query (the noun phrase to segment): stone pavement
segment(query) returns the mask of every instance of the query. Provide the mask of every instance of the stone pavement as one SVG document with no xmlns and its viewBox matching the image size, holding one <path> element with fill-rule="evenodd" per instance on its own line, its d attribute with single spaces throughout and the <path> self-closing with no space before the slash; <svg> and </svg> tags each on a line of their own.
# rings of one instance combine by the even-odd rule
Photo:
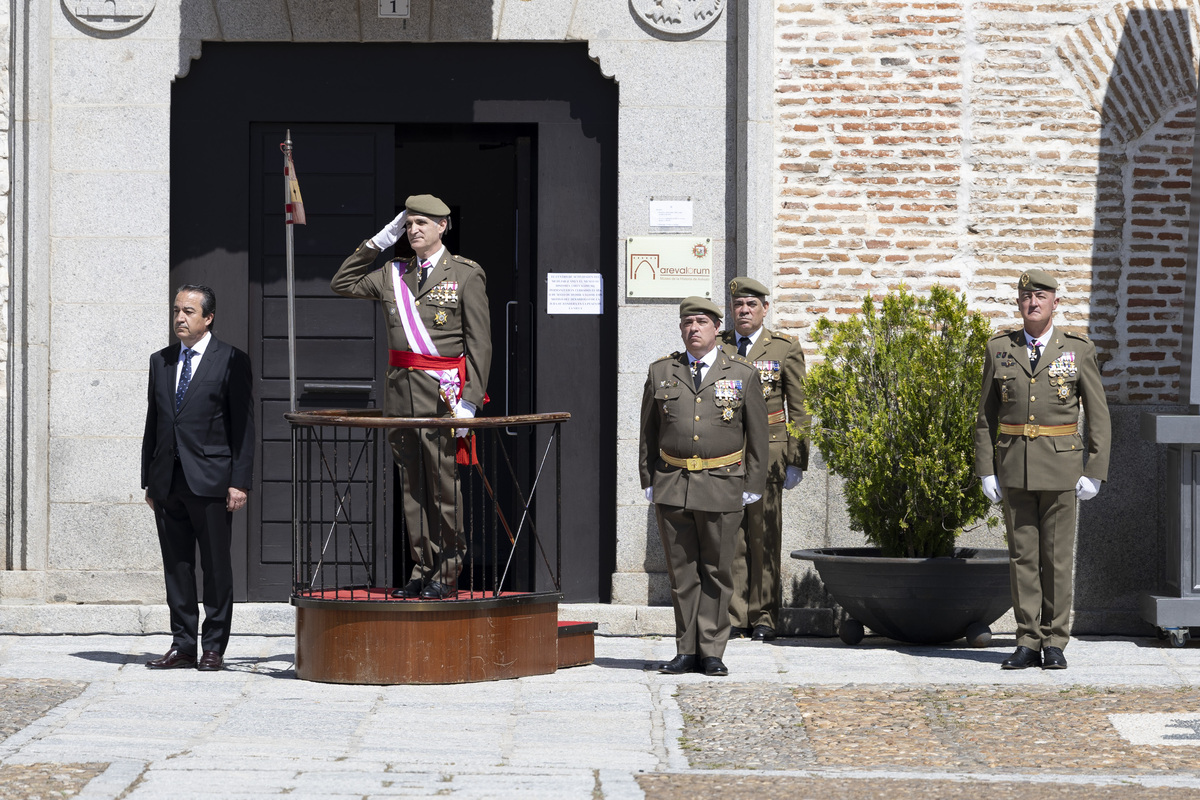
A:
<svg viewBox="0 0 1200 800">
<path fill-rule="evenodd" d="M 943 798 L 984 795 L 990 798 L 1168 798 L 1200 796 L 1200 643 L 1176 649 L 1154 640 L 1094 638 L 1071 642 L 1068 671 L 1001 672 L 998 664 L 1014 645 L 1010 637 L 997 636 L 989 649 L 905 646 L 872 637 L 853 649 L 831 639 L 782 639 L 773 644 L 732 641 L 726 655 L 730 678 L 662 677 L 647 667 L 674 654 L 669 637 L 598 636 L 596 665 L 521 680 L 450 686 L 344 686 L 299 682 L 291 670 L 293 644 L 290 636 L 234 635 L 224 673 L 152 672 L 141 665 L 168 646 L 164 635 L 0 635 L 0 799 L 212 797 L 364 798 L 407 797 L 691 800 L 695 798 Z"/>
</svg>

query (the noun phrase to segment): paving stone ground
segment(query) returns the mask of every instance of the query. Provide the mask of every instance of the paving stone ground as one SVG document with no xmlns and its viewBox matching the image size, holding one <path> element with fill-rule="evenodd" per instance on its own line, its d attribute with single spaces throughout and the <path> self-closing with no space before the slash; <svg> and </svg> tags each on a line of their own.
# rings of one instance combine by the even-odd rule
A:
<svg viewBox="0 0 1200 800">
<path fill-rule="evenodd" d="M 60 764 L 35 763 L 31 764 L 0 764 L 0 800 L 37 800 L 73 797 L 90 781 L 108 767 L 108 763 L 88 764 Z M 44 679 L 0 679 L 0 741 L 23 729 L 63 702 L 78 697 L 85 687 L 84 683 Z"/>
</svg>

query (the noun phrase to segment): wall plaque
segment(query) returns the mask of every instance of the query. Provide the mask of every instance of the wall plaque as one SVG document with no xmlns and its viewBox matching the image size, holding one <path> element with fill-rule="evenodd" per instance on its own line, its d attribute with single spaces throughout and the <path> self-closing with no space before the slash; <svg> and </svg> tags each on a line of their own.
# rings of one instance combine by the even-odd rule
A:
<svg viewBox="0 0 1200 800">
<path fill-rule="evenodd" d="M 95 31 L 112 32 L 130 29 L 137 26 L 150 16 L 155 7 L 155 0 L 64 0 L 63 5 L 68 14 L 82 25 Z"/>
<path fill-rule="evenodd" d="M 626 264 L 626 299 L 661 298 L 681 298 L 696 296 L 712 298 L 712 239 L 682 235 L 661 235 L 656 236 L 630 237 L 627 241 Z"/>
<path fill-rule="evenodd" d="M 655 29 L 664 33 L 687 34 L 701 30 L 713 23 L 723 11 L 725 0 L 630 0 L 631 7 L 638 18 Z"/>
</svg>

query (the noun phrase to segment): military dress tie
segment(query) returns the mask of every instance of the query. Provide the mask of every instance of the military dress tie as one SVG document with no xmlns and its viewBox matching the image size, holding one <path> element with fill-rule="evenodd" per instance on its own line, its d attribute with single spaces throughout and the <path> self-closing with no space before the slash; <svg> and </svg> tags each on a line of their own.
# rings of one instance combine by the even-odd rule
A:
<svg viewBox="0 0 1200 800">
<path fill-rule="evenodd" d="M 194 349 L 184 348 L 182 352 L 184 359 L 184 363 L 178 384 L 176 393 L 175 404 L 176 411 L 178 411 L 191 379 L 192 375 L 192 357 L 195 353 Z"/>
<path fill-rule="evenodd" d="M 705 366 L 703 361 L 698 360 L 692 362 L 691 369 L 693 380 L 695 390 L 699 391 L 702 381 L 703 368 Z"/>
<path fill-rule="evenodd" d="M 738 355 L 745 357 L 747 354 L 750 343 L 750 337 L 740 336 L 738 342 Z"/>
<path fill-rule="evenodd" d="M 1030 364 L 1031 370 L 1036 369 L 1038 362 L 1039 362 L 1043 345 L 1035 341 L 1030 348 Z"/>
<path fill-rule="evenodd" d="M 420 271 L 419 276 L 418 288 L 419 290 L 423 289 L 424 284 L 428 275 L 431 265 L 429 261 L 424 260 L 420 262 L 419 267 Z"/>
</svg>

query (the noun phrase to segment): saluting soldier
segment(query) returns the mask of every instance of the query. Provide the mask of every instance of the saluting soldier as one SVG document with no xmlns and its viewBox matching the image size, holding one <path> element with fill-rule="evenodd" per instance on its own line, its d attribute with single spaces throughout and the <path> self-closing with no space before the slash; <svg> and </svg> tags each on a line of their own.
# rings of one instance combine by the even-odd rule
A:
<svg viewBox="0 0 1200 800">
<path fill-rule="evenodd" d="M 343 296 L 380 301 L 388 329 L 389 355 L 384 406 L 385 416 L 472 418 L 485 401 L 491 358 L 490 315 L 484 270 L 474 261 L 449 253 L 441 239 L 450 226 L 450 207 L 432 195 L 408 196 L 403 212 L 348 257 L 331 280 L 332 291 Z M 391 429 L 388 436 L 395 460 L 402 468 L 404 513 L 413 565 L 407 584 L 393 592 L 396 597 L 442 599 L 454 595 L 467 548 L 462 533 L 462 500 L 456 485 L 456 439 L 439 429 L 418 430 Z M 405 234 L 415 254 L 411 261 L 393 260 L 380 269 L 372 269 L 378 255 Z M 464 428 L 454 430 L 458 437 L 467 437 L 468 431 Z"/>
<path fill-rule="evenodd" d="M 680 303 L 680 329 L 686 351 L 658 359 L 650 365 L 641 408 L 640 466 L 641 483 L 647 498 L 654 504 L 659 531 L 669 567 L 676 628 L 677 656 L 658 670 L 666 674 L 680 674 L 696 670 L 715 677 L 729 674 L 722 659 L 729 633 L 730 571 L 743 506 L 758 501 L 765 489 L 768 440 L 766 405 L 756 369 L 744 358 L 722 352 L 717 343 L 722 310 L 709 300 L 693 296 Z"/>
<path fill-rule="evenodd" d="M 1008 536 L 1011 589 L 1017 628 L 1017 650 L 1001 664 L 1004 669 L 1042 668 L 1063 670 L 1068 666 L 1062 650 L 1068 642 L 1068 624 L 1073 592 L 1073 554 L 1076 524 L 1076 501 L 1095 497 L 1108 472 L 1111 425 L 1094 344 L 1084 335 L 1055 329 L 1052 316 L 1058 305 L 1057 280 L 1042 269 L 1030 269 L 1019 277 L 1017 302 L 1024 324 L 1023 329 L 994 334 L 989 341 L 976 426 L 976 474 L 982 479 L 984 492 L 994 503 L 1002 500 Z M 1089 435 L 1087 463 L 1078 421 L 1082 402 Z"/>
<path fill-rule="evenodd" d="M 755 641 L 775 640 L 781 599 L 782 492 L 798 486 L 808 465 L 809 446 L 807 439 L 790 436 L 786 425 L 789 419 L 804 429 L 810 421 L 804 410 L 805 359 L 799 339 L 764 327 L 764 321 L 770 307 L 767 287 L 748 277 L 737 277 L 729 283 L 734 328 L 722 334 L 722 350 L 747 358 L 757 368 L 767 406 L 769 429 L 769 449 L 766 488 L 762 499 L 745 507 L 739 530 L 732 568 L 733 595 L 730 606 L 731 639 L 749 635 Z"/>
</svg>

